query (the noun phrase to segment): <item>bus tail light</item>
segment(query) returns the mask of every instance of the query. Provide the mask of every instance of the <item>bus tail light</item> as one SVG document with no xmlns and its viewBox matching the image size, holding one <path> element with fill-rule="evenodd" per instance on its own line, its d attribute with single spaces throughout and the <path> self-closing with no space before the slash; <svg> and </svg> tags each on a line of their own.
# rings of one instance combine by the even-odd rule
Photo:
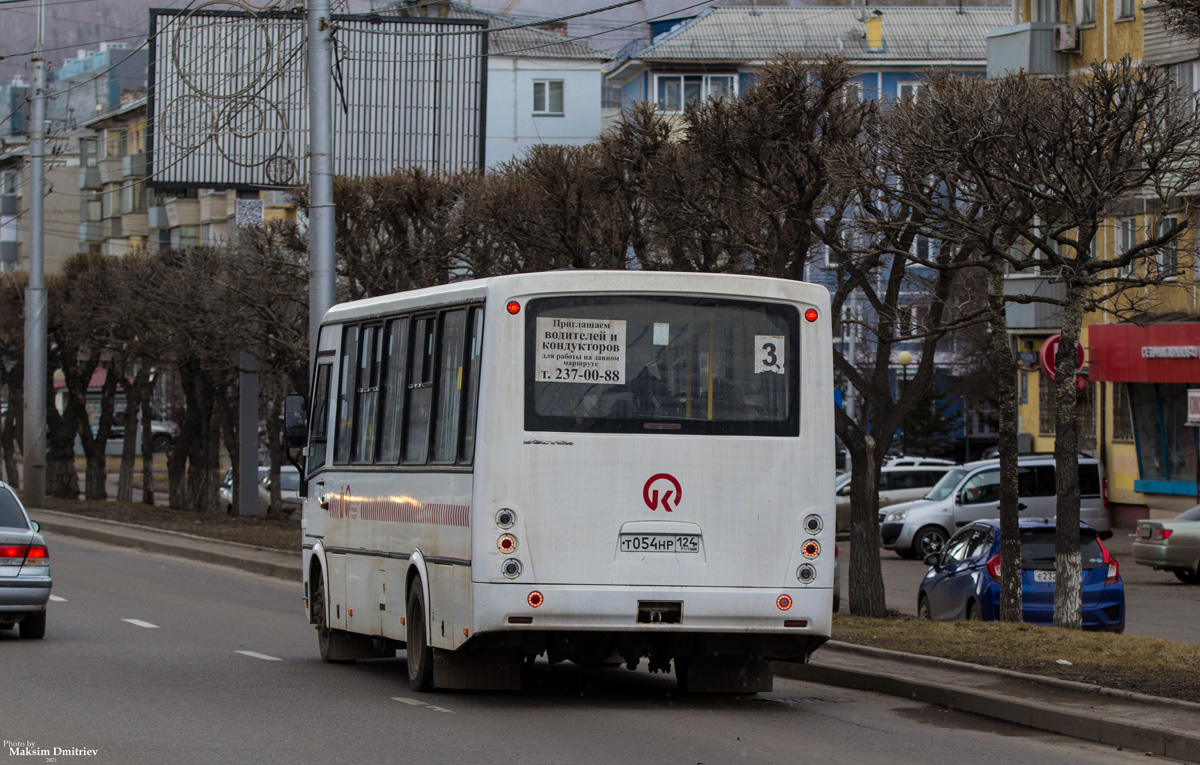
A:
<svg viewBox="0 0 1200 765">
<path fill-rule="evenodd" d="M 797 570 L 796 575 L 798 580 L 804 584 L 809 584 L 816 580 L 817 574 L 816 570 L 811 564 L 802 564 Z"/>
<path fill-rule="evenodd" d="M 808 626 L 808 620 L 785 620 L 784 625 L 785 627 L 796 628 L 804 628 Z"/>
<path fill-rule="evenodd" d="M 810 308 L 805 311 L 804 315 L 805 319 L 809 322 L 815 322 L 818 317 L 818 311 L 814 308 Z"/>
<path fill-rule="evenodd" d="M 533 617 L 529 616 L 509 616 L 507 620 L 509 624 L 533 624 Z"/>
<path fill-rule="evenodd" d="M 792 598 L 786 594 L 781 594 L 776 601 L 777 608 L 782 611 L 786 611 L 790 609 L 792 605 Z"/>
<path fill-rule="evenodd" d="M 513 553 L 517 548 L 517 541 L 514 535 L 509 534 L 505 534 L 500 536 L 497 543 L 499 550 L 505 553 Z"/>
<path fill-rule="evenodd" d="M 823 522 L 820 516 L 815 514 L 810 514 L 804 520 L 804 529 L 810 534 L 817 534 L 823 529 Z"/>
<path fill-rule="evenodd" d="M 522 569 L 520 561 L 516 559 L 511 558 L 505 560 L 501 565 L 502 574 L 507 578 L 514 579 L 520 576 Z"/>
<path fill-rule="evenodd" d="M 535 590 L 528 595 L 527 601 L 530 606 L 534 608 L 538 608 L 543 604 L 544 600 L 542 593 Z"/>
<path fill-rule="evenodd" d="M 814 539 L 810 539 L 805 541 L 802 545 L 801 551 L 803 556 L 808 559 L 814 559 L 820 555 L 821 548 L 819 543 Z"/>
<path fill-rule="evenodd" d="M 512 300 L 507 303 L 506 310 L 510 315 L 514 315 L 518 314 L 521 309 L 520 303 L 516 300 Z"/>
</svg>

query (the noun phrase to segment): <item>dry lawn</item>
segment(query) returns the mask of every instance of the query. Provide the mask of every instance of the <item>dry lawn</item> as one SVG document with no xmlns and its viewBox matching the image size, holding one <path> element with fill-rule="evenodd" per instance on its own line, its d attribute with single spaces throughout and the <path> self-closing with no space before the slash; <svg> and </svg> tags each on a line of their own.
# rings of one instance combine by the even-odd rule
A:
<svg viewBox="0 0 1200 765">
<path fill-rule="evenodd" d="M 910 617 L 871 619 L 835 614 L 832 636 L 835 640 L 887 649 L 934 656 L 1191 701 L 1200 703 L 1200 646 L 1130 635 L 1079 631 L 1020 624 L 989 622 L 923 622 Z M 1070 661 L 1070 665 L 1057 664 L 1058 660 Z"/>
</svg>

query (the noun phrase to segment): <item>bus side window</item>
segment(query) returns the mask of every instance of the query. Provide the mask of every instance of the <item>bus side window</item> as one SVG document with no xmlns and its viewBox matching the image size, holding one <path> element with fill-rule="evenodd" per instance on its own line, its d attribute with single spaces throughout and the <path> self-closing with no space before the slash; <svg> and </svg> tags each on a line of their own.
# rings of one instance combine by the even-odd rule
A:
<svg viewBox="0 0 1200 765">
<path fill-rule="evenodd" d="M 356 432 L 352 457 L 354 463 L 371 463 L 374 458 L 377 428 L 379 388 L 380 384 L 382 344 L 379 339 L 381 327 L 377 325 L 366 327 L 362 330 L 362 340 L 360 347 L 356 393 Z"/>
<path fill-rule="evenodd" d="M 344 328 L 341 352 L 338 394 L 337 427 L 335 433 L 335 444 L 334 461 L 340 465 L 349 461 L 352 440 L 354 419 L 353 400 L 355 365 L 357 358 L 358 334 L 360 328 L 353 326 Z"/>
<path fill-rule="evenodd" d="M 332 363 L 323 363 L 318 365 L 312 402 L 313 410 L 310 420 L 310 434 L 307 455 L 307 473 L 311 474 L 325 465 L 327 457 L 328 421 L 330 401 L 330 375 L 332 368 Z"/>
<path fill-rule="evenodd" d="M 408 317 L 389 321 L 387 325 L 386 336 L 382 344 L 385 348 L 386 370 L 383 377 L 383 388 L 382 419 L 379 438 L 379 459 L 380 463 L 395 464 L 400 460 L 402 440 L 403 407 L 406 390 L 406 370 L 409 323 Z"/>
<path fill-rule="evenodd" d="M 403 459 L 407 463 L 424 463 L 428 457 L 429 437 L 429 425 L 432 401 L 434 365 L 433 353 L 434 331 L 436 317 L 423 317 L 415 321 L 410 358 L 407 406 L 407 429 Z"/>
<path fill-rule="evenodd" d="M 466 310 L 456 310 L 443 313 L 441 322 L 440 357 L 438 380 L 437 414 L 435 421 L 432 462 L 451 463 L 456 459 L 461 411 L 466 315 Z"/>
<path fill-rule="evenodd" d="M 468 359 L 464 369 L 466 393 L 465 410 L 461 444 L 459 452 L 459 462 L 467 464 L 472 463 L 474 450 L 481 363 L 483 321 L 484 311 L 479 308 L 473 308 L 470 323 L 470 336 L 468 342 Z"/>
</svg>

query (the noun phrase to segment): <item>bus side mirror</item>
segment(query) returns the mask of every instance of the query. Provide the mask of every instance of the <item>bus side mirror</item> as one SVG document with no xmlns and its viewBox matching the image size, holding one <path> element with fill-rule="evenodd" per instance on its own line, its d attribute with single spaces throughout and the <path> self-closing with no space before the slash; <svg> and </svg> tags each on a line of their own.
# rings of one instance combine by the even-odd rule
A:
<svg viewBox="0 0 1200 765">
<path fill-rule="evenodd" d="M 286 396 L 284 406 L 284 433 L 286 446 L 290 449 L 301 449 L 306 445 L 308 437 L 307 408 L 304 396 L 297 394 Z"/>
</svg>

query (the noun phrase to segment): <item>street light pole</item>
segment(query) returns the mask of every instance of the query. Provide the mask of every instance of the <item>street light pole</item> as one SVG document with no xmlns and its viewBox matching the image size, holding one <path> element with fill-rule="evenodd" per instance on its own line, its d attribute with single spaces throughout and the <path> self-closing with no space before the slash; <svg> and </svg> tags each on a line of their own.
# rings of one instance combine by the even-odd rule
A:
<svg viewBox="0 0 1200 765">
<path fill-rule="evenodd" d="M 912 362 L 912 354 L 905 350 L 901 350 L 899 354 L 896 354 L 896 361 L 900 366 L 900 371 L 904 377 L 904 382 L 900 389 L 900 398 L 908 391 L 908 367 Z M 906 454 L 908 453 L 908 411 L 905 409 L 904 424 L 904 428 L 900 433 L 900 450 Z"/>
</svg>

